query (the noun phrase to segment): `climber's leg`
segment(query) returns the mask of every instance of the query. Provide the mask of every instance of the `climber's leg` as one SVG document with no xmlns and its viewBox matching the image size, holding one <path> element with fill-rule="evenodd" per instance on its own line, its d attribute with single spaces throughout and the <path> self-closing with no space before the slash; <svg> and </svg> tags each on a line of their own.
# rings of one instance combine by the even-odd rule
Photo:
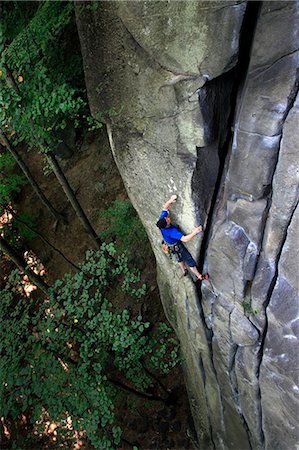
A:
<svg viewBox="0 0 299 450">
<path fill-rule="evenodd" d="M 182 272 L 184 276 L 186 276 L 188 272 L 185 264 L 182 260 L 181 262 L 178 262 L 178 266 L 179 265 Z"/>
</svg>

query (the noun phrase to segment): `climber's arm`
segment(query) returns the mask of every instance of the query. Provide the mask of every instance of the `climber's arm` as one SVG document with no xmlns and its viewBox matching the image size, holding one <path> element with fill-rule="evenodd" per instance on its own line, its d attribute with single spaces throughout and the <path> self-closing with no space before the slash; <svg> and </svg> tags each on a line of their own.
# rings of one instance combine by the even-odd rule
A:
<svg viewBox="0 0 299 450">
<path fill-rule="evenodd" d="M 182 237 L 181 236 L 181 241 L 186 243 L 187 242 L 191 240 L 194 236 L 201 232 L 202 232 L 202 226 L 197 226 L 199 227 L 195 227 L 193 231 L 189 234 Z"/>
<path fill-rule="evenodd" d="M 163 204 L 163 208 L 162 208 L 165 212 L 165 210 L 167 211 L 170 205 L 171 204 L 175 202 L 176 202 L 177 196 L 178 195 L 172 195 L 168 201 L 167 201 Z"/>
</svg>

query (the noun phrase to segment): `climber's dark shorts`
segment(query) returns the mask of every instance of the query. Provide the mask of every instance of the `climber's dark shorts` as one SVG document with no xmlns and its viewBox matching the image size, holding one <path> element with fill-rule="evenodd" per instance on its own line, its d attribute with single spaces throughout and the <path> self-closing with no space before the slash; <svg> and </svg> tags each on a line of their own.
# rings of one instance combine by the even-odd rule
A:
<svg viewBox="0 0 299 450">
<path fill-rule="evenodd" d="M 174 254 L 178 263 L 184 261 L 189 267 L 193 267 L 196 266 L 196 262 L 194 260 L 192 256 L 189 252 L 185 247 L 181 241 L 178 241 L 175 245 L 176 249 L 177 249 L 174 253 Z"/>
</svg>

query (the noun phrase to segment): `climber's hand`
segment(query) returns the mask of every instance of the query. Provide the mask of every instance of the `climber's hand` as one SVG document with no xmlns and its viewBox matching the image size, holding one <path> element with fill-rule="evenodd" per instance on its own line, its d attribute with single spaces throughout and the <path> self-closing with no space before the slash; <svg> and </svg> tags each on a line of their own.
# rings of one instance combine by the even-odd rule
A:
<svg viewBox="0 0 299 450">
<path fill-rule="evenodd" d="M 202 226 L 201 225 L 196 227 L 195 227 L 193 232 L 195 233 L 193 234 L 197 234 L 202 232 Z"/>
<path fill-rule="evenodd" d="M 172 195 L 166 203 L 164 203 L 163 208 L 163 210 L 168 210 L 169 206 L 173 203 L 176 202 L 177 196 L 178 195 Z"/>
</svg>

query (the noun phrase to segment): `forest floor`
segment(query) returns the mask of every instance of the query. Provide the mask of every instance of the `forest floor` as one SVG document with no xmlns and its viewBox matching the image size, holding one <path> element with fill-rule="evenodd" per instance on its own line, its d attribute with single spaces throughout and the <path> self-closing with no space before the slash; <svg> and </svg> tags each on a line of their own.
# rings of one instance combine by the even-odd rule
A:
<svg viewBox="0 0 299 450">
<path fill-rule="evenodd" d="M 181 450 L 194 448 L 192 442 L 192 422 L 182 369 L 179 365 L 168 375 L 163 378 L 163 384 L 175 393 L 176 401 L 170 406 L 156 402 L 149 404 L 133 398 L 124 397 L 117 413 L 119 424 L 123 429 L 126 440 L 137 445 L 140 450 L 153 449 L 161 450 L 172 449 Z M 98 212 L 105 210 L 117 199 L 126 200 L 127 196 L 124 186 L 111 154 L 105 131 L 99 130 L 96 134 L 90 133 L 77 143 L 74 155 L 69 159 L 59 161 L 78 199 L 95 230 L 98 234 L 105 229 L 106 223 L 98 217 Z M 64 213 L 68 220 L 68 224 L 59 223 L 55 229 L 53 219 L 32 191 L 27 185 L 20 194 L 19 207 L 25 213 L 34 214 L 32 218 L 38 227 L 38 232 L 71 261 L 77 264 L 83 260 L 86 250 L 93 247 L 93 243 L 82 227 L 74 213 L 54 175 L 44 176 L 43 171 L 44 161 L 40 155 L 32 151 L 22 154 L 40 186 L 57 210 Z M 142 279 L 148 287 L 146 296 L 139 300 L 127 299 L 126 304 L 119 304 L 123 308 L 129 307 L 133 313 L 142 313 L 144 319 L 157 323 L 161 321 L 167 322 L 162 306 L 157 285 L 155 260 L 148 243 L 146 248 L 146 258 L 144 258 L 144 249 L 136 250 Z M 49 284 L 69 272 L 73 273 L 75 269 L 56 251 L 43 241 L 39 236 L 28 243 L 28 248 L 36 254 L 46 269 L 46 278 Z M 55 436 L 53 432 L 49 436 L 49 444 L 42 448 L 62 448 L 55 443 Z M 85 443 L 77 444 L 72 449 L 89 448 Z M 124 444 L 118 449 L 132 447 Z"/>
</svg>

